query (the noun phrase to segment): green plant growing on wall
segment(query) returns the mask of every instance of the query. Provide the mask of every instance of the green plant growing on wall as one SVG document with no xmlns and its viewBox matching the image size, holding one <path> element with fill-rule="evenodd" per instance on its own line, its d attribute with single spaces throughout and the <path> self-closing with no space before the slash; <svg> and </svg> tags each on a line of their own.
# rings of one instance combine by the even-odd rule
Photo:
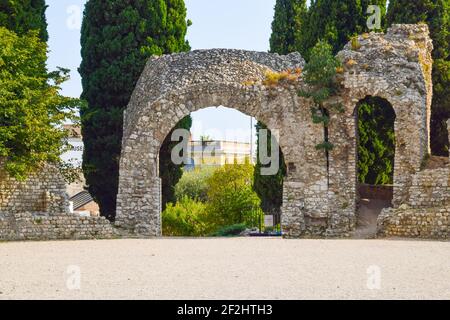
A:
<svg viewBox="0 0 450 320">
<path fill-rule="evenodd" d="M 341 111 L 342 105 L 330 105 L 325 108 L 325 102 L 338 91 L 338 84 L 336 80 L 337 69 L 342 67 L 341 62 L 333 55 L 332 48 L 326 41 L 319 41 L 312 50 L 311 58 L 304 69 L 304 82 L 308 85 L 308 89 L 304 90 L 300 90 L 299 95 L 306 98 L 311 98 L 314 104 L 311 110 L 311 115 L 313 123 L 318 124 L 322 124 L 324 128 L 324 142 L 315 146 L 319 150 L 323 150 L 327 153 L 333 149 L 333 145 L 328 138 L 328 127 L 330 120 L 328 108 L 332 108 Z"/>
</svg>

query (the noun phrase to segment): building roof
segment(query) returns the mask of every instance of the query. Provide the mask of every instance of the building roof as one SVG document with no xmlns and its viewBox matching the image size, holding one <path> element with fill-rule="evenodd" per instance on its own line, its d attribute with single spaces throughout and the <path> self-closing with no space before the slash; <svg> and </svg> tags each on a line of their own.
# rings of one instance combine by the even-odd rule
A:
<svg viewBox="0 0 450 320">
<path fill-rule="evenodd" d="M 77 125 L 68 124 L 63 126 L 64 129 L 69 131 L 69 137 L 72 138 L 81 138 L 82 136 L 81 131 L 81 127 Z"/>
<path fill-rule="evenodd" d="M 76 210 L 80 208 L 93 201 L 94 201 L 91 195 L 87 191 L 83 191 L 79 193 L 70 198 L 69 201 L 73 202 L 73 209 Z"/>
</svg>

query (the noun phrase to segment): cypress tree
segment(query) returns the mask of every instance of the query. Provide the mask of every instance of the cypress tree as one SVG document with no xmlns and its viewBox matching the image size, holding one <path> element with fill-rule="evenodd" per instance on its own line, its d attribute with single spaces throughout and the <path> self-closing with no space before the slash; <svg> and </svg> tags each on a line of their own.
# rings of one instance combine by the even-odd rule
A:
<svg viewBox="0 0 450 320">
<path fill-rule="evenodd" d="M 285 55 L 286 54 L 297 51 L 302 53 L 301 41 L 301 37 L 303 29 L 303 20 L 307 13 L 306 0 L 276 0 L 274 19 L 272 23 L 272 32 L 270 40 L 270 50 L 271 52 Z"/>
<path fill-rule="evenodd" d="M 433 154 L 443 156 L 448 156 L 449 143 L 446 125 L 446 121 L 450 116 L 450 13 L 450 0 L 417 0 L 413 1 L 403 0 L 391 0 L 388 10 L 387 21 L 388 25 L 395 23 L 418 23 L 423 22 L 427 23 L 430 29 L 431 38 L 433 39 L 434 49 L 432 55 L 434 60 L 433 73 L 433 84 L 434 88 L 433 97 L 431 127 L 431 145 Z"/>
<path fill-rule="evenodd" d="M 81 38 L 82 50 L 82 63 L 79 70 L 82 77 L 83 91 L 82 98 L 87 101 L 87 105 L 81 109 L 82 127 L 85 148 L 83 158 L 83 169 L 89 190 L 100 206 L 101 214 L 111 220 L 115 218 L 119 164 L 123 124 L 123 111 L 126 107 L 139 77 L 149 56 L 187 51 L 191 48 L 185 38 L 189 22 L 186 18 L 186 8 L 183 0 L 89 0 L 85 7 Z M 172 185 L 179 175 L 180 168 L 173 165 L 165 165 L 161 174 L 163 181 L 163 190 L 172 191 Z M 166 141 L 161 150 L 161 158 L 166 159 L 169 146 Z M 185 125 L 188 130 L 191 121 L 185 119 L 180 125 Z M 171 174 L 169 170 L 178 171 L 178 174 Z M 170 196 L 171 192 L 165 192 Z"/>
<path fill-rule="evenodd" d="M 358 135 L 359 139 L 358 150 L 358 177 L 360 182 L 365 184 L 378 185 L 393 184 L 395 148 L 395 134 L 394 129 L 395 113 L 389 102 L 379 97 L 368 97 L 359 103 L 357 107 L 358 123 Z"/>
<path fill-rule="evenodd" d="M 327 41 L 333 48 L 335 54 L 343 48 L 348 42 L 351 36 L 367 31 L 367 20 L 369 16 L 367 9 L 369 5 L 378 5 L 381 10 L 381 21 L 383 26 L 386 10 L 386 0 L 342 0 L 338 1 L 332 0 L 312 0 L 304 26 L 304 31 L 302 37 L 302 44 L 307 50 L 311 50 L 319 40 Z M 309 59 L 309 52 L 306 50 L 305 58 Z"/>
<path fill-rule="evenodd" d="M 45 42 L 48 40 L 47 23 L 45 13 L 47 6 L 44 0 L 22 0 L 18 1 L 10 0 L 0 0 L 0 25 L 19 35 L 23 35 L 27 33 L 31 30 L 36 30 L 39 34 L 40 39 Z"/>
</svg>

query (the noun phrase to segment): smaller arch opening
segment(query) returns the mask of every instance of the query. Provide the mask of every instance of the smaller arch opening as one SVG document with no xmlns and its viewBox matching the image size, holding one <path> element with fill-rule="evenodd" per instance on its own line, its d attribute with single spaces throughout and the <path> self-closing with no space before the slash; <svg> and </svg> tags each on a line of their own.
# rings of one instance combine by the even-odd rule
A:
<svg viewBox="0 0 450 320">
<path fill-rule="evenodd" d="M 358 102 L 355 109 L 356 139 L 356 156 L 357 188 L 356 192 L 358 201 L 357 206 L 357 232 L 360 232 L 362 237 L 370 237 L 376 234 L 377 219 L 383 208 L 392 207 L 395 164 L 395 153 L 396 149 L 395 134 L 395 125 L 396 115 L 392 105 L 388 100 L 377 96 L 368 96 Z"/>
</svg>

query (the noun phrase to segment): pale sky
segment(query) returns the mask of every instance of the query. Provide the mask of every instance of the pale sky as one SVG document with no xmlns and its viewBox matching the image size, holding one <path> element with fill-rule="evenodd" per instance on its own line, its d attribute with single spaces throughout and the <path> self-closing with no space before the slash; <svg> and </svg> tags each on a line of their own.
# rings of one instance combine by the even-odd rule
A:
<svg viewBox="0 0 450 320">
<path fill-rule="evenodd" d="M 187 37 L 193 49 L 228 48 L 253 50 L 258 51 L 268 51 L 271 31 L 271 23 L 273 19 L 275 0 L 185 0 L 188 11 L 188 18 L 192 20 L 193 24 L 189 29 Z M 81 62 L 80 49 L 80 29 L 82 14 L 86 0 L 47 0 L 48 7 L 47 16 L 50 37 L 49 44 L 50 49 L 49 68 L 53 70 L 57 66 L 71 69 L 71 80 L 63 86 L 63 93 L 69 96 L 78 97 L 81 93 L 81 80 L 77 70 Z M 228 139 L 242 141 L 250 141 L 250 117 L 244 115 L 237 111 L 224 108 L 217 110 L 212 108 L 199 111 L 193 114 L 194 126 L 193 130 L 194 138 L 198 139 L 203 133 L 215 139 Z"/>
</svg>

